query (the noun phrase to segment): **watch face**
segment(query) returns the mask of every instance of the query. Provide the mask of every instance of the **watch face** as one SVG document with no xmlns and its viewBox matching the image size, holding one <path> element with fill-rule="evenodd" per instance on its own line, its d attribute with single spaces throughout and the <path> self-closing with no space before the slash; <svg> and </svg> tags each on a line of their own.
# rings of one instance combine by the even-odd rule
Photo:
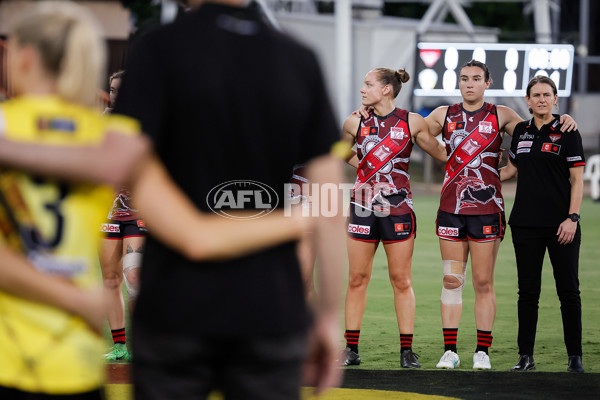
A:
<svg viewBox="0 0 600 400">
<path fill-rule="evenodd" d="M 569 215 L 570 219 L 574 222 L 578 222 L 580 220 L 580 216 L 581 215 L 577 214 L 574 213 Z"/>
</svg>

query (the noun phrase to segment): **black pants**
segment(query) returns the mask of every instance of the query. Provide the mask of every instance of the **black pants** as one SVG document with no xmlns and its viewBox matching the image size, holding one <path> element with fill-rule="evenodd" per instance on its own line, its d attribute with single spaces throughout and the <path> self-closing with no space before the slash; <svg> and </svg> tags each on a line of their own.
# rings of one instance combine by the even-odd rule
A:
<svg viewBox="0 0 600 400">
<path fill-rule="evenodd" d="M 255 337 L 241 335 L 232 337 L 192 335 L 174 332 L 166 334 L 144 329 L 134 329 L 133 352 L 133 380 L 136 400 L 205 400 L 213 389 L 220 390 L 226 399 L 245 400 L 249 399 L 264 400 L 291 400 L 300 399 L 301 370 L 306 348 L 306 337 L 304 333 L 295 335 Z"/>
<path fill-rule="evenodd" d="M 511 226 L 513 243 L 515 250 L 518 274 L 518 317 L 519 323 L 518 338 L 519 354 L 533 355 L 538 317 L 538 307 L 541 285 L 542 265 L 547 248 L 553 269 L 557 292 L 561 305 L 564 339 L 568 355 L 582 355 L 581 340 L 582 335 L 581 316 L 581 305 L 578 276 L 579 254 L 581 239 L 581 231 L 579 226 L 572 242 L 566 245 L 558 244 L 556 232 L 558 228 L 527 228 Z"/>
</svg>

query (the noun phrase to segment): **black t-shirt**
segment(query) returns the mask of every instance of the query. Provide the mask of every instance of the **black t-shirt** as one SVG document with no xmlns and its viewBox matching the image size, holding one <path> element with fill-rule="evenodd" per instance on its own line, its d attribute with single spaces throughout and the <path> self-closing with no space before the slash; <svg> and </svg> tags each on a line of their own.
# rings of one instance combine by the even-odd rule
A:
<svg viewBox="0 0 600 400">
<path fill-rule="evenodd" d="M 282 207 L 290 172 L 293 166 L 329 152 L 339 133 L 316 58 L 313 53 L 287 36 L 268 27 L 254 10 L 207 3 L 174 23 L 149 33 L 140 40 L 132 50 L 114 113 L 124 114 L 139 119 L 145 132 L 153 138 L 157 152 L 175 181 L 201 210 L 209 212 L 206 198 L 210 190 L 220 184 L 234 180 L 254 180 L 277 190 Z M 136 307 L 135 321 L 158 330 L 182 330 L 195 333 L 244 335 L 249 334 L 289 333 L 304 329 L 308 322 L 299 267 L 295 254 L 295 244 L 291 243 L 232 261 L 192 263 L 149 236 L 142 270 L 141 291 Z"/>
<path fill-rule="evenodd" d="M 571 191 L 570 176 L 570 168 L 585 165 L 581 134 L 577 131 L 561 133 L 560 129 L 559 116 L 555 114 L 555 119 L 538 130 L 533 120 L 520 122 L 514 129 L 509 155 L 509 159 L 518 169 L 517 187 L 515 200 L 509 220 L 510 225 L 523 227 L 558 227 L 567 217 L 569 212 Z"/>
</svg>

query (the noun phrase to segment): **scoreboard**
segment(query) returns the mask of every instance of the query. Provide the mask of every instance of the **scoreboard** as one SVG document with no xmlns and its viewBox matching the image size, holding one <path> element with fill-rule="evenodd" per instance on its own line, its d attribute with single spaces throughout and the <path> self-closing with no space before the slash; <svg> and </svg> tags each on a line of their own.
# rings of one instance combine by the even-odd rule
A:
<svg viewBox="0 0 600 400">
<path fill-rule="evenodd" d="M 525 97 L 527 84 L 536 75 L 549 76 L 556 84 L 559 97 L 570 97 L 573 71 L 574 49 L 573 45 L 535 44 L 481 43 L 447 43 L 421 42 L 417 44 L 418 56 L 416 64 L 417 81 L 414 85 L 414 96 L 433 96 L 460 97 L 460 91 L 458 87 L 460 69 L 463 64 L 473 59 L 483 62 L 487 65 L 493 82 L 486 91 L 486 96 L 495 97 Z"/>
</svg>

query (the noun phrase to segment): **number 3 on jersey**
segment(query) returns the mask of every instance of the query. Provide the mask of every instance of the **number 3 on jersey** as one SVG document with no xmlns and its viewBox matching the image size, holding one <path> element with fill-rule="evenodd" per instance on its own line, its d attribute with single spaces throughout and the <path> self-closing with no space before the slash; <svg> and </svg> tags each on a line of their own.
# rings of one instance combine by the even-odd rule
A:
<svg viewBox="0 0 600 400">
<path fill-rule="evenodd" d="M 62 240 L 64 228 L 64 217 L 61 211 L 61 206 L 63 201 L 67 196 L 69 192 L 69 187 L 65 184 L 58 184 L 50 183 L 38 178 L 31 181 L 40 188 L 40 194 L 43 194 L 43 207 L 48 214 L 50 220 L 46 222 L 46 226 L 52 227 L 49 229 L 45 229 L 43 234 L 39 228 L 34 225 L 28 231 L 23 233 L 31 240 L 30 250 L 39 249 L 44 249 L 49 250 L 58 246 Z"/>
<path fill-rule="evenodd" d="M 59 185 L 39 179 L 24 178 L 21 174 L 5 171 L 0 171 L 0 230 L 6 241 L 10 246 L 25 252 L 54 249 L 61 243 L 64 227 L 64 218 L 61 208 L 63 200 L 67 197 L 69 191 L 67 185 Z"/>
</svg>

